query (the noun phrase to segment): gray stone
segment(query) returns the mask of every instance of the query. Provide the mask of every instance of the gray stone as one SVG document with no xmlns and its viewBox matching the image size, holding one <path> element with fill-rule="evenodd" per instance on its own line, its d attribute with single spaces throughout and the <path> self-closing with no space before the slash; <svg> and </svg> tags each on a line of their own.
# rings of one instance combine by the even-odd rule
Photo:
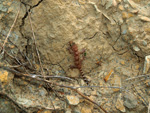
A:
<svg viewBox="0 0 150 113">
<path fill-rule="evenodd" d="M 0 10 L 2 10 L 3 6 L 4 5 L 0 4 Z"/>
<path fill-rule="evenodd" d="M 78 106 L 74 107 L 73 112 L 74 113 L 81 113 L 79 106 L 77 107 Z"/>
<path fill-rule="evenodd" d="M 106 5 L 106 9 L 110 8 L 113 4 L 113 0 L 109 0 Z"/>
<path fill-rule="evenodd" d="M 41 89 L 39 92 L 40 97 L 41 96 L 45 96 L 46 94 L 46 92 L 45 91 Z"/>
<path fill-rule="evenodd" d="M 4 6 L 2 5 L 4 4 L 0 4 L 0 11 L 7 12 L 8 8 Z"/>
<path fill-rule="evenodd" d="M 136 52 L 140 51 L 140 48 L 136 46 L 133 46 L 133 48 Z"/>
<path fill-rule="evenodd" d="M 124 106 L 125 106 L 130 109 L 135 108 L 136 108 L 137 105 L 137 103 L 138 105 L 137 100 L 134 95 L 129 93 L 130 94 L 125 94 L 124 99 Z"/>
<path fill-rule="evenodd" d="M 14 105 L 9 101 L 0 97 L 0 113 L 19 113 L 19 111 L 17 111 L 16 107 L 14 106 L 16 105 Z"/>
<path fill-rule="evenodd" d="M 72 113 L 81 113 L 80 110 L 76 110 Z"/>
<path fill-rule="evenodd" d="M 143 46 L 147 46 L 147 43 L 144 39 L 142 43 L 143 43 Z"/>
<path fill-rule="evenodd" d="M 127 25 L 125 24 L 124 23 L 121 27 L 121 32 L 122 30 L 121 34 L 125 35 L 127 32 Z"/>
<path fill-rule="evenodd" d="M 69 110 L 64 113 L 71 113 L 71 111 Z"/>
</svg>

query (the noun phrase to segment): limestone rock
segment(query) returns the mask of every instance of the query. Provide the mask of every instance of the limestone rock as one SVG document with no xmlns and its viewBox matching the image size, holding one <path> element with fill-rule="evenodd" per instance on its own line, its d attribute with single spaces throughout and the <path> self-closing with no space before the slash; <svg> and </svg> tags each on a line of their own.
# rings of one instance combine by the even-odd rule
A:
<svg viewBox="0 0 150 113">
<path fill-rule="evenodd" d="M 79 104 L 79 98 L 77 96 L 73 96 L 67 95 L 66 97 L 69 104 L 71 105 L 75 105 Z"/>
<path fill-rule="evenodd" d="M 17 98 L 17 103 L 18 103 L 27 107 L 34 105 L 32 104 L 34 103 L 30 100 L 25 98 L 19 98 L 21 97 Z"/>
<path fill-rule="evenodd" d="M 115 107 L 116 105 L 116 108 L 122 112 L 126 112 L 125 108 L 123 104 L 123 100 L 121 100 L 121 96 L 118 97 Z"/>
<path fill-rule="evenodd" d="M 137 105 L 137 103 L 138 105 L 137 100 L 133 94 L 127 93 L 129 94 L 125 94 L 124 99 L 124 104 L 127 108 L 132 109 L 132 108 L 136 108 Z"/>
<path fill-rule="evenodd" d="M 124 9 L 123 5 L 119 5 L 119 9 L 121 10 L 125 10 Z"/>
<path fill-rule="evenodd" d="M 146 56 L 145 59 L 143 71 L 143 74 L 147 74 L 148 70 L 149 72 L 150 64 L 150 55 L 148 56 Z"/>
<path fill-rule="evenodd" d="M 141 20 L 148 22 L 150 22 L 150 18 L 143 16 L 139 16 Z"/>
<path fill-rule="evenodd" d="M 133 48 L 136 52 L 140 51 L 140 48 L 136 46 L 133 46 Z"/>
<path fill-rule="evenodd" d="M 12 106 L 12 102 L 11 102 L 6 99 L 2 98 L 2 95 L 0 98 L 0 104 L 1 108 L 0 106 L 0 112 L 3 113 L 19 113 L 19 112 L 13 104 Z"/>
<path fill-rule="evenodd" d="M 114 88 L 112 89 L 115 93 L 116 92 L 120 90 L 119 87 L 121 87 L 121 79 L 118 75 L 114 75 L 114 76 L 111 81 L 112 86 L 117 87 L 119 88 Z"/>
</svg>

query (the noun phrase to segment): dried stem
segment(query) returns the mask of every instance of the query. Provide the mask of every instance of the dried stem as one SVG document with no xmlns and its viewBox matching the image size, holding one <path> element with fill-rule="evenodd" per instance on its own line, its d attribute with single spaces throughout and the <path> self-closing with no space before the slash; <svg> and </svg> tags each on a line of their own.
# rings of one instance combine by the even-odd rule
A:
<svg viewBox="0 0 150 113">
<path fill-rule="evenodd" d="M 29 19 L 32 31 L 33 39 L 36 51 L 40 65 L 43 77 L 44 76 L 45 77 L 44 71 L 43 68 L 41 61 L 40 55 L 38 51 L 38 49 L 36 45 L 35 35 L 34 30 L 32 24 L 30 12 L 28 12 L 29 16 Z M 44 77 L 44 79 L 45 79 L 45 78 Z"/>
<path fill-rule="evenodd" d="M 5 47 L 5 45 L 8 39 L 13 28 L 16 22 L 20 12 L 20 8 L 21 6 L 19 4 L 19 9 L 16 16 L 14 21 L 8 33 L 6 38 L 5 39 L 5 40 L 1 49 L 2 50 L 4 51 Z M 3 53 L 3 52 L 2 51 L 2 53 Z"/>
<path fill-rule="evenodd" d="M 126 81 L 127 81 L 139 78 L 143 77 L 147 77 L 150 76 L 150 75 L 140 75 L 138 76 L 126 79 Z"/>
</svg>

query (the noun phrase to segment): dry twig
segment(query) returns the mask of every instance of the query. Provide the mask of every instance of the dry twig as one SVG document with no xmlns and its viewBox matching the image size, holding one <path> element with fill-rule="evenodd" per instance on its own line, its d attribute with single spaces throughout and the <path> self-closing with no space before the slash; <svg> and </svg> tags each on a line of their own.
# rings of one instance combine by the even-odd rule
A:
<svg viewBox="0 0 150 113">
<path fill-rule="evenodd" d="M 5 39 L 5 40 L 1 49 L 2 53 L 6 50 L 3 49 L 5 49 L 5 45 L 8 39 L 13 28 L 16 22 L 20 12 L 21 5 L 19 5 L 19 9 L 16 16 L 14 21 L 8 33 L 6 38 Z M 2 52 L 2 50 L 3 50 L 3 51 Z"/>
<path fill-rule="evenodd" d="M 137 75 L 139 76 L 129 78 L 125 80 L 127 81 L 139 78 L 145 77 L 149 77 L 150 75 Z"/>
<path fill-rule="evenodd" d="M 44 71 L 43 68 L 41 61 L 40 55 L 38 51 L 38 49 L 36 45 L 35 35 L 34 30 L 32 24 L 30 12 L 27 13 L 29 13 L 28 16 L 29 14 L 29 19 L 32 31 L 33 39 L 36 51 L 40 65 L 43 77 L 44 76 L 45 77 Z"/>
</svg>

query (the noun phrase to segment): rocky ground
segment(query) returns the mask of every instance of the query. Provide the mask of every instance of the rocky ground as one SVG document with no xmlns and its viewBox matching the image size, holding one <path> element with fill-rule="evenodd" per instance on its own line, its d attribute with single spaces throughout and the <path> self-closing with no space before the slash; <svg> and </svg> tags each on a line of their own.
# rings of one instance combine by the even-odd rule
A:
<svg viewBox="0 0 150 113">
<path fill-rule="evenodd" d="M 149 0 L 68 0 L 0 0 L 0 47 L 1 52 L 0 57 L 0 113 L 104 113 L 149 113 L 150 90 L 149 87 L 149 74 L 150 58 L 149 54 L 150 50 L 150 4 Z M 69 41 L 75 42 L 78 47 L 79 51 L 86 50 L 86 56 L 82 64 L 82 70 L 86 78 L 90 81 L 88 86 L 81 77 L 78 69 L 70 69 L 70 65 L 74 65 L 74 55 L 69 53 L 68 49 L 69 45 Z"/>
</svg>

